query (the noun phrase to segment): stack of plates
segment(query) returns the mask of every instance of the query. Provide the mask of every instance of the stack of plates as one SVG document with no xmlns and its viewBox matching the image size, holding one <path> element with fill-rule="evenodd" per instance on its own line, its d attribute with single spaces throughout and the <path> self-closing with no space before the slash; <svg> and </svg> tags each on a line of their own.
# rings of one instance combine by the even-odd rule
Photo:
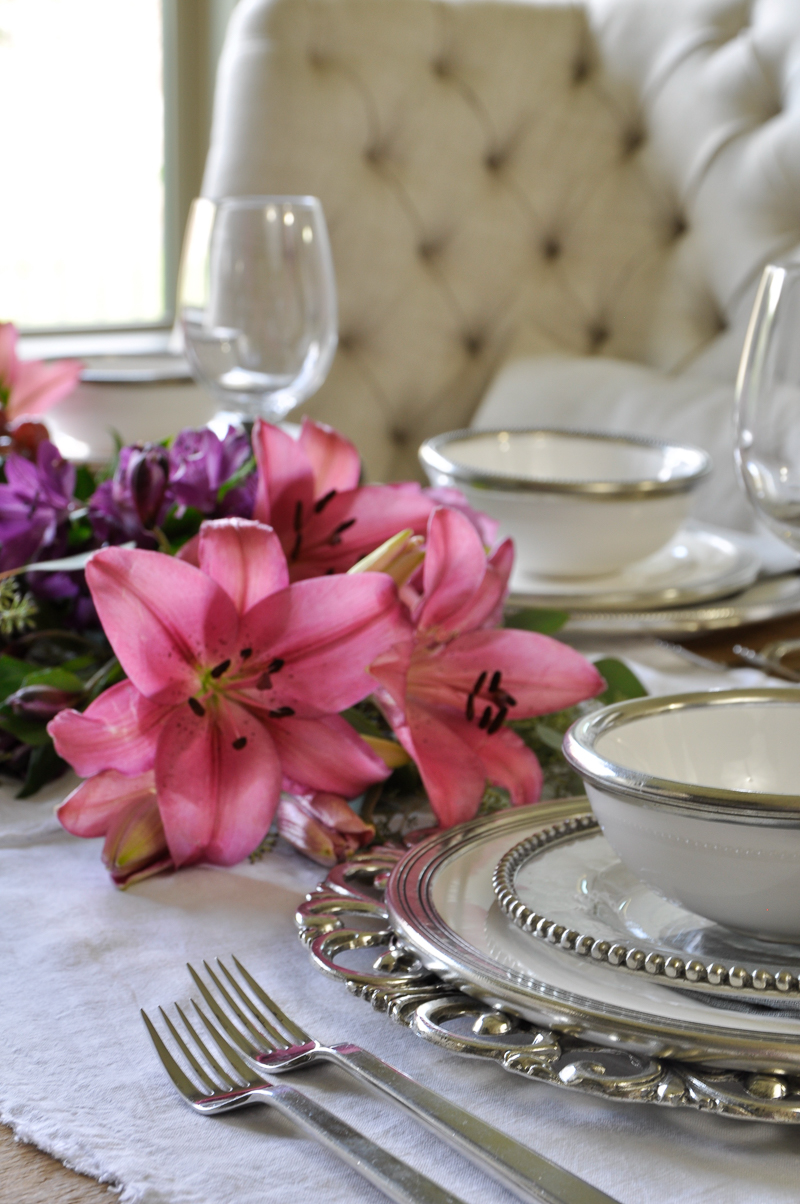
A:
<svg viewBox="0 0 800 1204">
<path fill-rule="evenodd" d="M 465 986 L 471 996 L 580 1039 L 640 1054 L 754 1073 L 800 1073 L 800 948 L 740 937 L 661 899 L 627 873 L 601 835 L 585 798 L 518 809 L 435 836 L 407 853 L 391 876 L 386 896 L 392 927 L 429 970 Z"/>
<path fill-rule="evenodd" d="M 593 634 L 652 633 L 687 633 L 731 627 L 767 620 L 800 610 L 800 576 L 795 572 L 758 580 L 761 564 L 758 555 L 732 532 L 728 533 L 693 523 L 679 532 L 668 545 L 650 557 L 606 577 L 580 578 L 540 577 L 518 571 L 512 576 L 508 608 L 544 607 L 568 610 L 571 617 L 566 630 Z"/>
</svg>

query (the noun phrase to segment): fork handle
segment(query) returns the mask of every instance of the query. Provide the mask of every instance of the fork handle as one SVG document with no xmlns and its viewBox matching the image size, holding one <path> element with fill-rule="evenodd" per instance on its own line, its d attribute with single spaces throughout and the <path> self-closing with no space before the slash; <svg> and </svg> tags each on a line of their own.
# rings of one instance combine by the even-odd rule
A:
<svg viewBox="0 0 800 1204">
<path fill-rule="evenodd" d="M 339 1118 L 287 1084 L 274 1083 L 252 1091 L 251 1099 L 260 1099 L 274 1107 L 358 1172 L 397 1204 L 465 1204 L 462 1199 L 445 1190 L 431 1180 L 371 1141 Z"/>
<path fill-rule="evenodd" d="M 481 1120 L 471 1113 L 415 1081 L 369 1052 L 353 1044 L 340 1044 L 324 1050 L 329 1059 L 409 1110 L 415 1118 L 432 1130 L 442 1139 L 524 1199 L 549 1204 L 618 1204 L 613 1198 Z"/>
</svg>

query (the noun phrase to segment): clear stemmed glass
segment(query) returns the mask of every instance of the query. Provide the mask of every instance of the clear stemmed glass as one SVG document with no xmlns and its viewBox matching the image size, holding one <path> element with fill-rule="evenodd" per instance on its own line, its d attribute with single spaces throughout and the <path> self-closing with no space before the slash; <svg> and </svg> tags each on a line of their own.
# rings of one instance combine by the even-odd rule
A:
<svg viewBox="0 0 800 1204">
<path fill-rule="evenodd" d="M 750 501 L 771 530 L 800 554 L 800 264 L 783 267 L 771 265 L 764 270 L 747 332 L 737 383 L 736 418 L 736 463 Z"/>
<path fill-rule="evenodd" d="M 250 196 L 194 200 L 184 242 L 178 289 L 178 307 L 188 360 L 196 380 L 216 396 L 225 417 L 252 422 L 258 416 L 277 421 L 320 388 L 328 372 L 337 346 L 337 311 L 334 272 L 324 215 L 319 201 L 314 197 Z"/>
</svg>

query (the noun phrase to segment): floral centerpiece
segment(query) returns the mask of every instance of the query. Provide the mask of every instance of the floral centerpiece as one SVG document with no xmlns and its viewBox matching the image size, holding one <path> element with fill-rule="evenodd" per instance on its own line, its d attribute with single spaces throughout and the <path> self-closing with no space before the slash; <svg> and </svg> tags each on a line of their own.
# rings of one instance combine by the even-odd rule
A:
<svg viewBox="0 0 800 1204">
<path fill-rule="evenodd" d="M 419 484 L 361 485 L 359 453 L 331 428 L 304 419 L 298 438 L 262 421 L 251 432 L 182 431 L 169 445 L 123 446 L 105 475 L 65 462 L 41 425 L 16 438 L 11 402 L 21 386 L 11 337 L 0 327 L 0 383 L 8 434 L 0 486 L 0 628 L 0 758 L 28 795 L 70 765 L 84 779 L 57 812 L 64 827 L 81 837 L 105 836 L 104 859 L 118 885 L 202 860 L 229 865 L 268 847 L 276 832 L 325 865 L 399 832 L 415 810 L 417 822 L 450 826 L 489 808 L 535 802 L 542 795 L 575 790 L 558 750 L 561 733 L 577 707 L 608 689 L 599 668 L 622 682 L 625 668 L 610 662 L 596 667 L 550 634 L 559 616 L 532 611 L 502 622 L 514 547 L 456 491 L 423 489 Z"/>
</svg>

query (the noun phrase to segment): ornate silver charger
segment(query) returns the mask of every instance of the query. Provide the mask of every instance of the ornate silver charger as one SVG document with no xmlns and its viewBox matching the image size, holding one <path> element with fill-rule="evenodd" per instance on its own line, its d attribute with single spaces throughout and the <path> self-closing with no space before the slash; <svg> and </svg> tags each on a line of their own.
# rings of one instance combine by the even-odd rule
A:
<svg viewBox="0 0 800 1204">
<path fill-rule="evenodd" d="M 510 924 L 493 897 L 492 875 L 499 858 L 532 832 L 562 824 L 574 840 L 575 821 L 586 815 L 587 801 L 583 798 L 511 810 L 434 836 L 405 852 L 394 848 L 373 849 L 333 869 L 299 909 L 296 923 L 317 967 L 425 1039 L 456 1053 L 495 1060 L 502 1068 L 538 1081 L 621 1100 L 712 1111 L 732 1117 L 794 1124 L 800 1121 L 800 1015 L 668 990 L 643 973 L 622 979 L 605 964 L 566 957 L 545 940 L 533 941 Z"/>
<path fill-rule="evenodd" d="M 800 947 L 735 933 L 662 899 L 625 868 L 606 841 L 587 803 L 585 813 L 535 832 L 518 843 L 498 861 L 492 884 L 500 908 L 519 929 L 574 957 L 595 960 L 625 975 L 649 976 L 669 987 L 779 1007 L 800 1006 Z"/>
</svg>

